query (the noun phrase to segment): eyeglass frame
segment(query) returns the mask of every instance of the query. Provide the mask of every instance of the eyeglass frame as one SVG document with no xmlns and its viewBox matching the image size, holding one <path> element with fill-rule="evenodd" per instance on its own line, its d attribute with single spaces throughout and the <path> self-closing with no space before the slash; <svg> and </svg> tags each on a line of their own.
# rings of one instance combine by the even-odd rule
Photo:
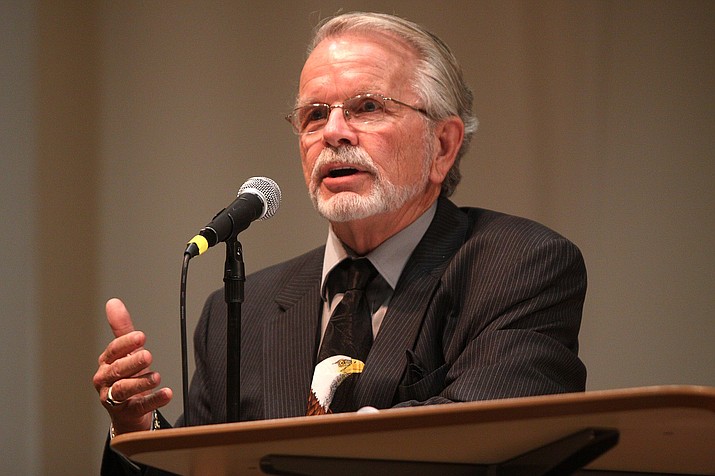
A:
<svg viewBox="0 0 715 476">
<path fill-rule="evenodd" d="M 414 111 L 421 113 L 429 119 L 433 119 L 432 115 L 425 109 L 412 105 L 391 97 L 385 96 L 379 93 L 363 93 L 347 98 L 341 102 L 333 105 L 325 103 L 310 103 L 295 108 L 284 117 L 291 125 L 294 133 L 299 136 L 306 135 L 311 135 L 323 130 L 329 119 L 331 111 L 336 108 L 340 108 L 343 113 L 343 117 L 349 125 L 353 119 L 350 115 L 350 111 L 344 107 L 345 102 L 364 97 L 370 98 L 373 97 L 381 99 L 385 103 L 389 101 L 408 108 Z M 307 131 L 300 131 L 293 120 L 296 116 L 296 112 L 307 107 L 311 107 L 324 106 L 329 111 L 324 120 L 325 124 L 315 130 Z M 382 118 L 375 120 L 370 120 L 358 123 L 363 124 L 373 122 L 380 122 Z M 386 105 L 382 111 L 383 115 L 387 110 Z"/>
</svg>

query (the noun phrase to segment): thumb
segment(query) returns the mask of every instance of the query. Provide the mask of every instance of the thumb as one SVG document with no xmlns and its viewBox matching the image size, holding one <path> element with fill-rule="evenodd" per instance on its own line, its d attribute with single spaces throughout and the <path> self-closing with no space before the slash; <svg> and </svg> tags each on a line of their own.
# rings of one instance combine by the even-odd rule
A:
<svg viewBox="0 0 715 476">
<path fill-rule="evenodd" d="M 113 298 L 108 300 L 105 306 L 106 315 L 109 324 L 115 337 L 120 337 L 134 331 L 134 327 L 129 313 L 121 299 Z"/>
</svg>

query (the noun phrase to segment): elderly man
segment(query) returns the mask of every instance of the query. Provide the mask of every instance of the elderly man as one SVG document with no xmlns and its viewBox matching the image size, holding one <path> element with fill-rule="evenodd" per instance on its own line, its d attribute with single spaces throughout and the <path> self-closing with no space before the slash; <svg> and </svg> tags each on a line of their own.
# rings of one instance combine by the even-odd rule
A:
<svg viewBox="0 0 715 476">
<path fill-rule="evenodd" d="M 326 355 L 341 354 L 364 363 L 359 374 L 349 376 L 331 411 L 353 411 L 365 406 L 383 408 L 583 391 L 587 372 L 577 356 L 579 329 L 586 285 L 585 267 L 578 249 L 560 235 L 534 222 L 478 208 L 458 208 L 448 199 L 460 180 L 459 163 L 477 126 L 471 111 L 472 95 L 448 46 L 416 24 L 389 15 L 353 13 L 332 18 L 318 29 L 301 74 L 296 107 L 287 117 L 298 137 L 304 177 L 317 211 L 330 222 L 327 244 L 296 258 L 247 277 L 242 317 L 240 420 L 268 419 L 305 415 L 315 367 Z M 171 389 L 158 389 L 159 375 L 149 369 L 152 357 L 120 300 L 109 300 L 106 314 L 116 337 L 101 354 L 94 384 L 112 420 L 112 434 L 166 426 L 156 410 L 171 401 Z M 221 293 L 214 293 L 208 300 L 195 334 L 196 371 L 191 384 L 189 416 L 193 425 L 225 421 L 225 344 L 226 310 Z M 347 331 L 332 317 L 353 292 L 339 283 L 355 273 L 365 277 Z M 107 450 L 103 467 L 107 474 L 132 469 Z M 337 335 L 353 342 L 333 344 Z"/>
</svg>

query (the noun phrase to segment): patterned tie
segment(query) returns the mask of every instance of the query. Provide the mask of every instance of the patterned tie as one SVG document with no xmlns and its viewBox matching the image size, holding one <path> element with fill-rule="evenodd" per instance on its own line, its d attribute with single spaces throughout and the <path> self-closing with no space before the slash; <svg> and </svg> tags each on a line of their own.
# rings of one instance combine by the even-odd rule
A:
<svg viewBox="0 0 715 476">
<path fill-rule="evenodd" d="M 367 286 L 377 275 L 377 271 L 367 258 L 361 258 L 356 260 L 348 259 L 343 261 L 339 266 L 347 271 L 347 276 L 343 298 L 334 310 L 328 323 L 318 357 L 317 363 L 335 355 L 345 355 L 365 362 L 373 341 L 371 312 L 365 290 Z M 338 388 L 329 409 L 334 413 L 358 410 L 352 400 L 353 388 L 358 375 L 350 375 Z"/>
<path fill-rule="evenodd" d="M 355 260 L 344 260 L 339 266 L 347 271 L 343 298 L 334 310 L 328 323 L 318 357 L 318 362 L 334 355 L 346 355 L 360 360 L 364 362 L 372 344 L 372 328 L 371 315 L 365 289 L 370 281 L 374 278 L 377 272 L 368 259 L 362 258 Z"/>
</svg>

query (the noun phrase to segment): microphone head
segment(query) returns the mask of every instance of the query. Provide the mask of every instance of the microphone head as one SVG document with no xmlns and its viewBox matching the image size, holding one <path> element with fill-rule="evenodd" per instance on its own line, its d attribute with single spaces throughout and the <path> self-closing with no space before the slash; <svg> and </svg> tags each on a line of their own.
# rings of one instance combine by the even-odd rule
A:
<svg viewBox="0 0 715 476">
<path fill-rule="evenodd" d="M 277 183 L 268 177 L 252 177 L 246 180 L 240 188 L 237 195 L 244 193 L 250 193 L 259 197 L 263 204 L 263 212 L 257 220 L 264 220 L 273 216 L 277 211 L 280 205 L 281 197 L 281 191 Z"/>
</svg>

